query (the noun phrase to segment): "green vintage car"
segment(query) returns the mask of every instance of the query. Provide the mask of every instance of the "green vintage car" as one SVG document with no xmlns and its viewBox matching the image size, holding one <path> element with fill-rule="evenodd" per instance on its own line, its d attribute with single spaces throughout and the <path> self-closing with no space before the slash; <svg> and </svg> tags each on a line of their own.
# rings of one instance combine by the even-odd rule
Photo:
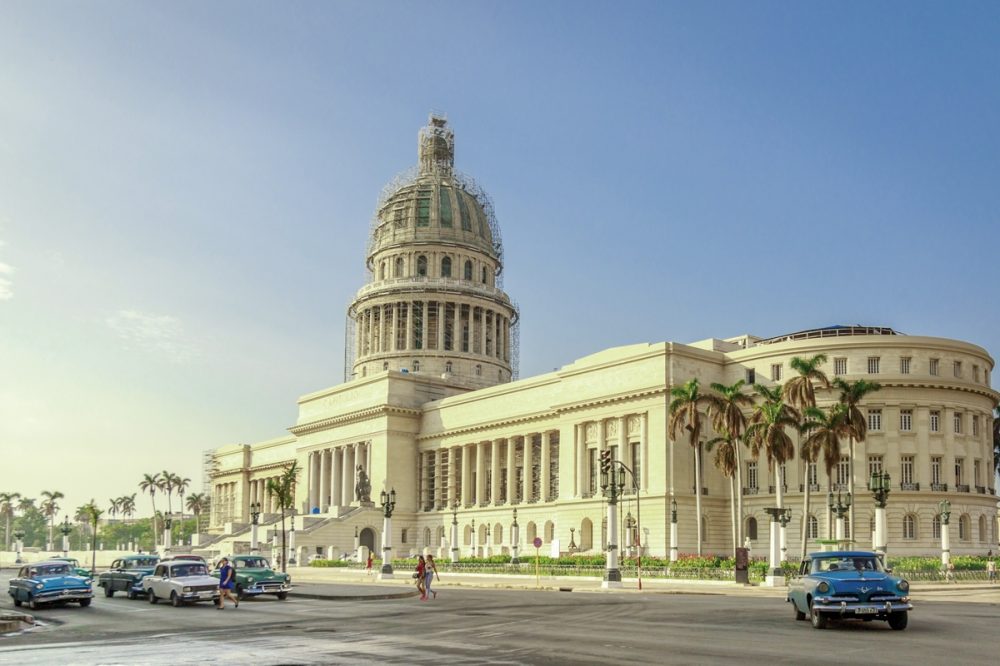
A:
<svg viewBox="0 0 1000 666">
<path fill-rule="evenodd" d="M 158 556 L 154 554 L 140 554 L 127 556 L 114 560 L 109 569 L 99 575 L 97 585 L 103 589 L 105 597 L 113 597 L 115 592 L 120 591 L 125 592 L 129 599 L 135 599 L 145 594 L 141 583 L 144 578 L 152 573 L 159 560 Z"/>
<path fill-rule="evenodd" d="M 92 578 L 92 574 L 91 570 L 80 566 L 80 562 L 76 558 L 62 557 L 51 558 L 52 561 L 60 561 L 68 563 L 76 575 L 88 578 Z"/>
<path fill-rule="evenodd" d="M 267 559 L 258 555 L 239 555 L 228 558 L 235 569 L 235 590 L 239 599 L 265 594 L 272 594 L 281 600 L 286 599 L 291 588 L 291 580 L 290 575 L 272 570 Z M 218 575 L 218 567 L 215 574 Z"/>
</svg>

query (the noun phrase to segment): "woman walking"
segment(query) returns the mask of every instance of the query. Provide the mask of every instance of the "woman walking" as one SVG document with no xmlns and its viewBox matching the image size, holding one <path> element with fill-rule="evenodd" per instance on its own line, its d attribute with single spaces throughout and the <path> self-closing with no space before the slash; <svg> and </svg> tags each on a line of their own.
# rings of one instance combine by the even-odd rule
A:
<svg viewBox="0 0 1000 666">
<path fill-rule="evenodd" d="M 426 564 L 424 557 L 422 555 L 418 555 L 418 560 L 414 576 L 416 580 L 417 590 L 421 593 L 420 600 L 426 600 L 425 578 Z"/>
<path fill-rule="evenodd" d="M 239 604 L 239 599 L 233 595 L 232 591 L 235 583 L 234 569 L 229 563 L 228 559 L 224 557 L 220 561 L 220 583 L 219 587 L 220 591 L 219 601 L 217 609 L 224 610 L 224 602 L 227 597 L 234 602 L 236 609 Z"/>
<path fill-rule="evenodd" d="M 440 581 L 433 556 L 428 554 L 425 567 L 424 599 L 426 599 L 427 593 L 431 593 L 433 599 L 436 599 L 436 592 L 431 589 L 432 580 L 436 575 Z"/>
</svg>

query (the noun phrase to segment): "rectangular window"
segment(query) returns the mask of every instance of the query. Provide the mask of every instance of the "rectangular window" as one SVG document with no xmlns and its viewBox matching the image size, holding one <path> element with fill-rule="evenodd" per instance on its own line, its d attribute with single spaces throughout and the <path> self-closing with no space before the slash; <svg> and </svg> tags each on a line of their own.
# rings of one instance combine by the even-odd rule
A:
<svg viewBox="0 0 1000 666">
<path fill-rule="evenodd" d="M 962 434 L 962 414 L 959 412 L 955 412 L 953 416 L 953 430 L 955 434 Z"/>
<path fill-rule="evenodd" d="M 843 375 L 847 373 L 847 357 L 834 358 L 834 373 L 837 375 Z"/>
<path fill-rule="evenodd" d="M 978 415 L 972 415 L 972 436 L 979 436 L 979 419 Z"/>
<path fill-rule="evenodd" d="M 808 483 L 811 485 L 818 485 L 818 468 L 816 462 L 810 462 L 808 466 L 807 475 Z"/>
<path fill-rule="evenodd" d="M 880 357 L 868 357 L 868 374 L 879 374 L 880 362 Z"/>
<path fill-rule="evenodd" d="M 942 458 L 939 456 L 935 456 L 931 458 L 931 484 L 941 484 L 941 470 Z"/>
<path fill-rule="evenodd" d="M 755 369 L 751 368 L 746 370 L 745 377 L 745 384 L 752 386 L 756 383 Z"/>
<path fill-rule="evenodd" d="M 908 432 L 912 430 L 912 410 L 908 409 L 900 410 L 900 427 L 899 425 L 901 431 Z"/>
<path fill-rule="evenodd" d="M 868 430 L 876 432 L 882 429 L 882 409 L 870 409 L 868 412 Z"/>
<path fill-rule="evenodd" d="M 913 484 L 914 456 L 910 455 L 901 456 L 901 482 L 904 484 Z"/>
<path fill-rule="evenodd" d="M 642 473 L 641 475 L 640 442 L 633 442 L 629 444 L 631 451 L 631 464 L 635 483 L 641 483 Z"/>
<path fill-rule="evenodd" d="M 758 474 L 757 463 L 754 461 L 747 461 L 747 488 L 756 490 L 758 487 Z"/>
<path fill-rule="evenodd" d="M 940 412 L 935 410 L 930 412 L 930 432 L 940 432 Z"/>
<path fill-rule="evenodd" d="M 868 458 L 868 477 L 875 473 L 881 473 L 883 468 L 883 457 L 880 455 L 870 455 Z"/>
<path fill-rule="evenodd" d="M 450 188 L 441 186 L 439 197 L 440 217 L 440 223 L 441 227 L 453 227 L 453 222 L 450 192 Z"/>
<path fill-rule="evenodd" d="M 780 381 L 782 377 L 782 364 L 771 364 L 771 379 L 774 381 Z"/>
<path fill-rule="evenodd" d="M 430 210 L 430 191 L 418 191 L 417 210 L 417 227 L 425 227 L 429 226 Z"/>
<path fill-rule="evenodd" d="M 910 374 L 911 357 L 901 357 L 900 362 L 900 374 Z"/>
<path fill-rule="evenodd" d="M 837 464 L 836 471 L 836 483 L 842 485 L 847 486 L 849 479 L 849 458 L 846 456 L 842 456 Z"/>
<path fill-rule="evenodd" d="M 931 358 L 929 361 L 929 374 L 933 376 L 939 375 L 939 359 L 935 358 Z"/>
<path fill-rule="evenodd" d="M 975 458 L 974 462 L 973 475 L 973 485 L 980 485 L 981 473 L 981 460 Z"/>
<path fill-rule="evenodd" d="M 955 458 L 955 481 L 956 485 L 960 485 L 964 483 L 963 478 L 964 458 Z"/>
<path fill-rule="evenodd" d="M 973 380 L 977 383 L 981 382 L 980 381 L 980 370 L 978 365 L 974 365 L 972 366 L 973 374 Z"/>
<path fill-rule="evenodd" d="M 962 375 L 962 363 L 959 361 L 954 361 L 953 366 L 953 370 L 955 378 L 960 378 Z"/>
</svg>

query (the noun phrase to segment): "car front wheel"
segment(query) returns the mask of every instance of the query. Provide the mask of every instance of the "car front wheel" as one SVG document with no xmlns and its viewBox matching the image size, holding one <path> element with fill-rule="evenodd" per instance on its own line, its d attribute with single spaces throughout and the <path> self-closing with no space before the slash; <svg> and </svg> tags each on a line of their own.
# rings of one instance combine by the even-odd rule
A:
<svg viewBox="0 0 1000 666">
<path fill-rule="evenodd" d="M 152 588 L 147 591 L 147 598 L 150 604 L 156 604 L 158 600 Z"/>
<path fill-rule="evenodd" d="M 93 601 L 89 598 L 79 599 L 79 605 L 82 607 L 87 607 L 91 605 L 91 601 Z"/>
<path fill-rule="evenodd" d="M 807 618 L 807 614 L 799 610 L 794 600 L 792 600 L 792 603 L 795 615 L 795 621 L 805 621 Z"/>
<path fill-rule="evenodd" d="M 288 596 L 288 592 L 280 592 L 276 595 L 279 600 L 286 600 Z"/>
<path fill-rule="evenodd" d="M 815 629 L 825 629 L 827 626 L 827 619 L 821 612 L 810 604 L 810 616 L 812 627 Z"/>
<path fill-rule="evenodd" d="M 905 611 L 890 613 L 888 619 L 888 623 L 891 629 L 896 630 L 903 630 L 907 627 L 908 621 L 908 613 Z"/>
<path fill-rule="evenodd" d="M 39 606 L 39 605 L 33 597 L 29 596 L 27 603 L 28 607 L 33 610 L 37 610 Z"/>
<path fill-rule="evenodd" d="M 178 595 L 177 595 L 176 591 L 172 591 L 170 597 L 171 604 L 175 607 L 181 607 L 182 602 Z"/>
</svg>

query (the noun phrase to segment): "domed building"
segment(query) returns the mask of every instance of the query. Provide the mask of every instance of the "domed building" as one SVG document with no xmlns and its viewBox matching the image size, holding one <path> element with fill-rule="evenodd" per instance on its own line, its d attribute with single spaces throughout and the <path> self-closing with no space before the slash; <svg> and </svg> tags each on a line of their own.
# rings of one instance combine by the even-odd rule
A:
<svg viewBox="0 0 1000 666">
<path fill-rule="evenodd" d="M 603 553 L 611 542 L 655 556 L 697 552 L 728 553 L 746 537 L 755 555 L 768 552 L 768 510 L 780 504 L 790 510 L 786 533 L 787 557 L 797 558 L 804 535 L 809 547 L 835 532 L 828 497 L 855 488 L 845 533 L 862 548 L 874 545 L 875 500 L 866 485 L 873 472 L 890 474 L 885 537 L 892 555 L 939 553 L 942 530 L 949 530 L 952 554 L 980 553 L 997 548 L 998 522 L 991 414 L 999 398 L 989 379 L 995 363 L 985 349 L 963 341 L 901 334 L 885 327 L 833 326 L 767 338 L 748 335 L 688 343 L 640 343 L 599 351 L 547 374 L 517 379 L 517 308 L 502 288 L 503 248 L 490 201 L 471 179 L 454 171 L 454 136 L 443 116 L 433 115 L 419 134 L 417 166 L 393 180 L 378 201 L 365 258 L 369 278 L 349 305 L 345 383 L 299 397 L 297 421 L 278 439 L 219 447 L 211 453 L 211 532 L 198 545 L 208 554 L 249 550 L 251 508 L 262 514 L 262 547 L 274 556 L 279 543 L 279 509 L 265 484 L 295 463 L 301 470 L 295 490 L 295 558 L 340 557 L 363 546 L 380 554 L 385 536 L 396 558 L 425 551 L 464 557 L 509 553 L 539 537 L 544 554 Z M 671 439 L 668 429 L 670 389 L 698 377 L 705 392 L 712 382 L 760 384 L 774 389 L 794 376 L 793 359 L 826 356 L 819 368 L 830 378 L 877 381 L 882 387 L 860 403 L 869 431 L 863 442 L 843 442 L 832 470 L 801 459 L 801 437 L 791 432 L 797 455 L 774 468 L 744 452 L 738 475 L 725 476 L 707 455 L 696 479 L 696 456 L 715 435 L 707 426 L 699 443 Z M 622 531 L 609 530 L 600 474 L 602 454 L 622 463 L 630 472 L 621 502 Z M 382 491 L 396 491 L 391 535 L 383 535 L 382 509 L 373 502 Z M 816 390 L 820 408 L 837 399 L 835 391 Z M 941 522 L 940 502 L 950 502 L 951 525 Z"/>
</svg>

